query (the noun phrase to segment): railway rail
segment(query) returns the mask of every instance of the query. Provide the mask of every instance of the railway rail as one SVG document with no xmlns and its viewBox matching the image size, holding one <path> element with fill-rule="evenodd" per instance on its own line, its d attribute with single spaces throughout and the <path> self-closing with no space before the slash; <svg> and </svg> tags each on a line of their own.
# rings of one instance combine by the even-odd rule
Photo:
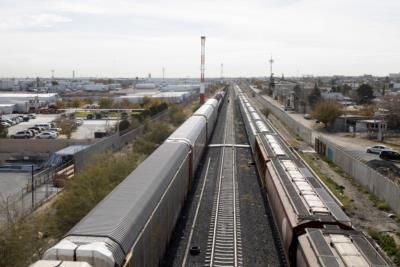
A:
<svg viewBox="0 0 400 267">
<path fill-rule="evenodd" d="M 227 116 L 224 133 L 224 144 L 221 155 L 220 166 L 217 183 L 217 191 L 214 199 L 212 215 L 210 223 L 207 249 L 205 266 L 242 266 L 241 238 L 240 225 L 240 215 L 236 174 L 236 160 L 234 126 L 232 100 L 228 107 Z M 227 145 L 232 143 L 232 146 Z"/>
</svg>

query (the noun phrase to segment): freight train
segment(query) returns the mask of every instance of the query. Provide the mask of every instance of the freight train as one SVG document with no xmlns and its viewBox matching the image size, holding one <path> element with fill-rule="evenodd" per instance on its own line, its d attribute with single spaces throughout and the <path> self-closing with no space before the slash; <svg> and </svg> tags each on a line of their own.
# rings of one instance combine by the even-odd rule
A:
<svg viewBox="0 0 400 267">
<path fill-rule="evenodd" d="M 251 104 L 239 86 L 235 85 L 234 91 L 244 123 L 250 145 L 258 171 L 263 189 L 266 193 L 273 216 L 282 241 L 282 247 L 286 258 L 291 266 L 389 266 L 389 262 L 382 251 L 372 240 L 362 233 L 353 229 L 351 221 L 342 208 L 341 204 L 330 191 L 303 163 L 288 147 L 277 133 Z"/>
<path fill-rule="evenodd" d="M 195 171 L 210 139 L 216 122 L 219 110 L 223 104 L 225 92 L 221 91 L 203 105 L 188 119 L 161 145 L 142 163 L 65 235 L 63 239 L 44 253 L 43 259 L 31 265 L 35 267 L 55 266 L 98 267 L 158 266 L 163 256 L 172 234 L 187 195 L 190 190 Z"/>
</svg>

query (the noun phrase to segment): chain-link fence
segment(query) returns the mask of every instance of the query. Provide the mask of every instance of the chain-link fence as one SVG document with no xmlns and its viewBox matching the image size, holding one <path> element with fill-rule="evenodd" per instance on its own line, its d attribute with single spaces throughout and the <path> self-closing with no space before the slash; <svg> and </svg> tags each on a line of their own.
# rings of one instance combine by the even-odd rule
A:
<svg viewBox="0 0 400 267">
<path fill-rule="evenodd" d="M 6 197 L 2 200 L 0 212 L 1 212 L 0 217 L 3 220 L 10 220 L 14 218 L 28 215 L 34 210 L 39 207 L 51 197 L 61 191 L 61 188 L 54 187 L 54 179 L 57 172 L 67 166 L 72 164 L 72 161 L 56 168 L 51 168 L 35 173 L 26 173 L 27 181 L 28 181 L 24 187 L 16 193 Z"/>
</svg>

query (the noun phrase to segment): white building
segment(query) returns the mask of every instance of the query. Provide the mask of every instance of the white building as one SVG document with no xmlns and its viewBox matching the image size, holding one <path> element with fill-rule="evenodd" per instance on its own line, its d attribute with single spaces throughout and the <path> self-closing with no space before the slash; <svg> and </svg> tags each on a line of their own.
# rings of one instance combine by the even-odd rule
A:
<svg viewBox="0 0 400 267">
<path fill-rule="evenodd" d="M 28 112 L 30 108 L 38 108 L 38 107 L 54 103 L 59 99 L 58 93 L 0 93 L 0 104 L 7 105 L 13 105 L 13 111 L 22 112 Z"/>
<path fill-rule="evenodd" d="M 176 85 L 169 84 L 171 85 L 167 85 L 161 88 L 162 91 L 186 91 L 199 90 L 200 88 L 200 84 L 174 84 Z"/>
<path fill-rule="evenodd" d="M 0 114 L 11 114 L 16 108 L 16 104 L 0 104 Z"/>
<path fill-rule="evenodd" d="M 108 89 L 108 87 L 106 85 L 98 83 L 99 84 L 96 84 L 92 83 L 94 84 L 89 84 L 83 85 L 83 90 L 88 91 L 107 91 Z"/>
<path fill-rule="evenodd" d="M 141 93 L 126 95 L 116 98 L 116 101 L 123 101 L 124 99 L 130 101 L 128 102 L 142 104 L 143 102 L 144 97 L 148 97 L 150 98 L 159 100 L 164 101 L 168 103 L 175 104 L 184 102 L 188 100 L 193 93 L 191 92 L 164 92 L 152 91 L 154 92 L 145 93 L 141 92 Z"/>
<path fill-rule="evenodd" d="M 0 90 L 10 90 L 14 89 L 15 84 L 14 81 L 15 80 L 10 80 L 6 79 L 8 80 L 0 80 Z"/>
</svg>

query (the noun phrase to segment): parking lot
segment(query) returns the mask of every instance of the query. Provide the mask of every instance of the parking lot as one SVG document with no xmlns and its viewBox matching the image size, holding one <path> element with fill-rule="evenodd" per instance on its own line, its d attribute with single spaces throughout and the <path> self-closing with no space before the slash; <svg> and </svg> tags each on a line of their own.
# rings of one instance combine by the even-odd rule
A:
<svg viewBox="0 0 400 267">
<path fill-rule="evenodd" d="M 83 123 L 80 127 L 79 125 L 76 131 L 72 133 L 71 138 L 74 139 L 93 139 L 94 137 L 94 133 L 97 131 L 103 132 L 110 128 L 114 128 L 118 121 L 119 120 L 113 119 L 114 120 L 108 119 L 110 120 L 83 120 Z"/>
<path fill-rule="evenodd" d="M 15 134 L 16 132 L 24 130 L 30 127 L 36 126 L 34 125 L 36 124 L 40 124 L 52 122 L 54 120 L 59 116 L 61 115 L 57 114 L 37 114 L 35 119 L 30 119 L 29 121 L 25 122 L 21 122 L 8 128 L 8 136 L 11 136 Z M 6 118 L 8 117 L 4 116 L 2 117 Z"/>
</svg>

